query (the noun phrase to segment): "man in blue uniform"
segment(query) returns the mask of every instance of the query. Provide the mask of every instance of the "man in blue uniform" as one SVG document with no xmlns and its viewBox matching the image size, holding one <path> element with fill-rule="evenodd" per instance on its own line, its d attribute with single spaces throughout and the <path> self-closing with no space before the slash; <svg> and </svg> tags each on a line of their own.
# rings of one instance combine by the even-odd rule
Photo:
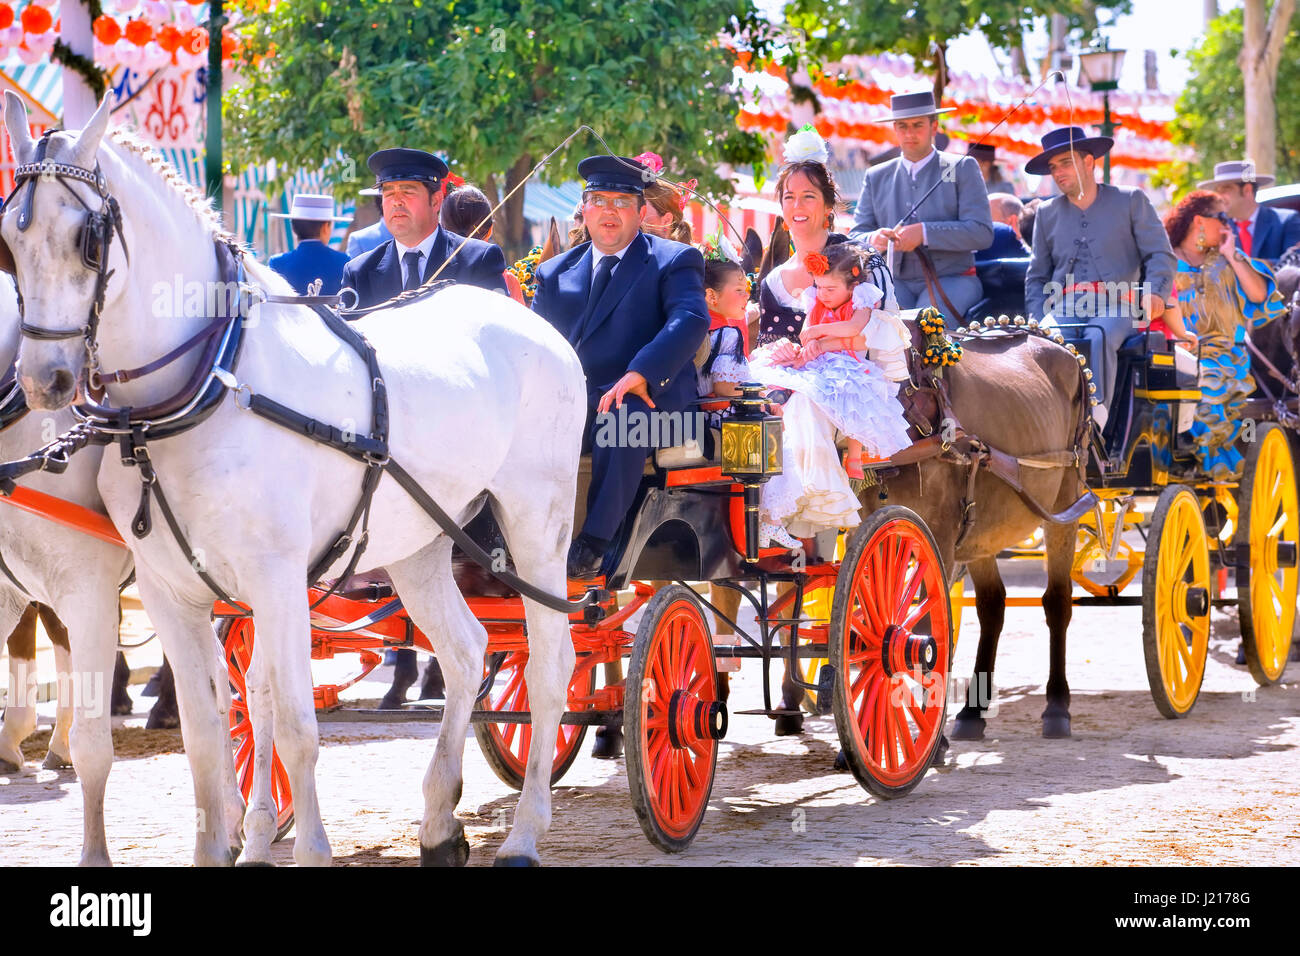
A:
<svg viewBox="0 0 1300 956">
<path fill-rule="evenodd" d="M 425 151 L 405 148 L 380 150 L 368 157 L 367 164 L 376 177 L 376 187 L 381 190 L 384 222 L 394 238 L 349 261 L 344 269 L 343 286 L 356 291 L 358 307 L 365 308 L 383 303 L 405 290 L 415 289 L 432 276 L 506 293 L 504 254 L 498 245 L 471 239 L 451 258 L 464 239 L 439 227 L 439 214 L 444 196 L 443 186 L 449 169 L 441 159 Z"/>
<path fill-rule="evenodd" d="M 326 195 L 299 194 L 293 197 L 289 214 L 273 213 L 274 218 L 288 218 L 298 244 L 294 250 L 272 257 L 269 261 L 270 268 L 286 278 L 299 295 L 307 294 L 309 285 L 319 278 L 321 282 L 319 295 L 335 295 L 339 290 L 344 267 L 349 260 L 345 254 L 329 247 L 328 242 L 334 223 L 350 221 L 345 217 L 333 216 L 334 206 L 332 198 Z"/>
<path fill-rule="evenodd" d="M 631 507 L 651 447 L 649 442 L 595 441 L 598 415 L 625 406 L 628 423 L 652 412 L 682 412 L 697 397 L 693 356 L 708 332 L 709 320 L 704 294 L 702 253 L 690 246 L 642 233 L 640 227 L 644 207 L 643 186 L 655 178 L 648 168 L 633 160 L 601 155 L 583 160 L 577 170 L 585 181 L 582 214 L 592 239 L 539 266 L 533 309 L 564 334 L 577 351 L 588 382 L 588 422 L 582 451 L 592 454 L 592 475 L 586 519 L 569 552 L 568 575 L 577 580 L 597 577 L 606 552 Z"/>
<path fill-rule="evenodd" d="M 1234 220 L 1237 231 L 1237 246 L 1249 257 L 1265 260 L 1272 268 L 1286 251 L 1300 242 L 1300 215 L 1293 210 L 1260 206 L 1256 200 L 1256 191 L 1274 184 L 1274 176 L 1256 174 L 1253 162 L 1248 160 L 1216 163 L 1214 179 L 1198 183 L 1198 188 L 1215 191 L 1225 199 L 1227 214 Z"/>
</svg>

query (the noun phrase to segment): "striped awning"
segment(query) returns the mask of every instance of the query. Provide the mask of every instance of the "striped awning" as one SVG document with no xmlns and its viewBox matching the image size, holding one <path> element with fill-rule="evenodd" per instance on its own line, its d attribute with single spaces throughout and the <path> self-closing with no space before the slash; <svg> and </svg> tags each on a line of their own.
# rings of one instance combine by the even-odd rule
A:
<svg viewBox="0 0 1300 956">
<path fill-rule="evenodd" d="M 526 220 L 546 226 L 552 216 L 562 225 L 572 219 L 574 211 L 581 201 L 582 184 L 578 182 L 565 183 L 557 187 L 534 181 L 526 186 L 524 192 L 524 216 Z"/>
</svg>

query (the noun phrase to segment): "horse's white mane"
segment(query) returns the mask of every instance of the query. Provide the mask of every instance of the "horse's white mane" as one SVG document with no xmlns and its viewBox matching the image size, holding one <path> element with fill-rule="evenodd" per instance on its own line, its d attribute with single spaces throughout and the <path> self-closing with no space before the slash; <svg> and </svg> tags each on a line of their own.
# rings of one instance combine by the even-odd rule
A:
<svg viewBox="0 0 1300 956">
<path fill-rule="evenodd" d="M 226 230 L 220 216 L 209 199 L 185 179 L 172 163 L 165 158 L 155 147 L 124 127 L 113 127 L 107 135 L 108 144 L 116 148 L 121 158 L 150 171 L 176 194 L 196 216 L 202 224 L 216 236 L 247 252 L 247 246 L 235 236 Z"/>
</svg>

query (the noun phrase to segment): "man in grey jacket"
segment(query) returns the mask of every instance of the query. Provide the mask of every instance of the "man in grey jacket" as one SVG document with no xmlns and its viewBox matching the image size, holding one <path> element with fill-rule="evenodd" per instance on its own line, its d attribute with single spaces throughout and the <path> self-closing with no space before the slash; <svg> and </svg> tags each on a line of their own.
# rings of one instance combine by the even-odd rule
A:
<svg viewBox="0 0 1300 956">
<path fill-rule="evenodd" d="M 1025 170 L 1032 175 L 1051 175 L 1062 194 L 1044 202 L 1038 209 L 1033 234 L 1032 258 L 1026 277 L 1026 310 L 1040 320 L 1049 316 L 1067 336 L 1088 342 L 1099 404 L 1108 411 L 1115 379 L 1117 353 L 1138 317 L 1159 318 L 1172 291 L 1177 263 L 1166 232 L 1149 200 L 1139 189 L 1097 183 L 1095 164 L 1114 144 L 1110 137 L 1088 137 L 1080 127 L 1066 127 L 1051 131 L 1042 139 L 1043 151 L 1028 162 Z"/>
<path fill-rule="evenodd" d="M 975 158 L 936 151 L 934 144 L 939 114 L 950 110 L 937 108 L 931 92 L 893 95 L 890 116 L 881 122 L 892 122 L 902 155 L 868 170 L 859 199 L 851 238 L 887 253 L 892 239 L 897 261 L 892 261 L 898 305 L 904 309 L 936 306 L 952 327 L 961 323 L 966 312 L 979 301 L 983 292 L 975 271 L 974 252 L 991 246 L 994 236 L 985 183 Z M 931 261 L 939 288 L 931 292 L 923 259 Z"/>
</svg>

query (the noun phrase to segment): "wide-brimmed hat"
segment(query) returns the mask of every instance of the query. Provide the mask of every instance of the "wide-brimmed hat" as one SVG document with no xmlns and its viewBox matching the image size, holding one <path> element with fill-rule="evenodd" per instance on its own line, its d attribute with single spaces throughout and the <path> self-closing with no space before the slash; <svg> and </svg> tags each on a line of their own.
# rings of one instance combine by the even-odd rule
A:
<svg viewBox="0 0 1300 956">
<path fill-rule="evenodd" d="M 347 222 L 351 221 L 351 217 L 334 215 L 334 202 L 331 196 L 316 194 L 298 194 L 293 197 L 288 213 L 271 213 L 271 217 L 291 219 L 290 220 Z"/>
<path fill-rule="evenodd" d="M 1198 183 L 1198 189 L 1213 189 L 1216 185 L 1224 183 L 1251 183 L 1255 185 L 1256 190 L 1270 186 L 1275 182 L 1275 177 L 1270 175 L 1260 175 L 1255 172 L 1255 164 L 1252 160 L 1230 161 L 1216 164 L 1214 168 L 1214 178 Z"/>
<path fill-rule="evenodd" d="M 643 195 L 645 185 L 657 179 L 649 167 L 635 159 L 608 155 L 599 155 L 584 159 L 578 165 L 577 172 L 584 181 L 583 191 L 616 192 Z"/>
<path fill-rule="evenodd" d="M 1054 156 L 1071 149 L 1087 153 L 1096 158 L 1104 157 L 1114 145 L 1113 138 L 1106 136 L 1088 136 L 1081 127 L 1061 127 L 1048 132 L 1041 141 L 1043 151 L 1026 162 L 1025 171 L 1031 175 L 1042 176 L 1049 174 L 1048 163 Z"/>
<path fill-rule="evenodd" d="M 367 165 L 376 177 L 376 188 L 387 182 L 400 181 L 416 181 L 439 185 L 446 177 L 449 171 L 445 162 L 437 156 L 422 150 L 407 148 L 391 148 L 374 152 L 367 160 Z"/>
<path fill-rule="evenodd" d="M 897 120 L 928 116 L 954 111 L 955 108 L 937 108 L 932 90 L 914 93 L 896 94 L 892 95 L 890 104 L 891 114 L 873 121 L 879 123 L 893 122 Z"/>
<path fill-rule="evenodd" d="M 966 154 L 979 160 L 996 161 L 996 147 L 990 144 L 976 143 L 967 143 Z"/>
</svg>

